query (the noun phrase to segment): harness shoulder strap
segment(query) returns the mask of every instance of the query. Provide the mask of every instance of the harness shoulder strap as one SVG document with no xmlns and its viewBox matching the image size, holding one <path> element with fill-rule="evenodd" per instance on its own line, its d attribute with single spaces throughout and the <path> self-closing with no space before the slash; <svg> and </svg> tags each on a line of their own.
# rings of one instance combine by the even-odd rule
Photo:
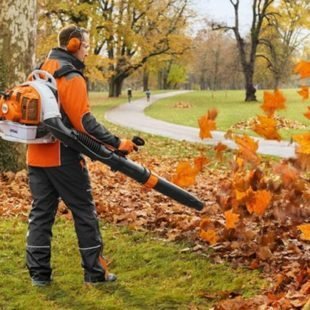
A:
<svg viewBox="0 0 310 310">
<path fill-rule="evenodd" d="M 74 67 L 70 65 L 66 65 L 64 66 L 63 66 L 59 69 L 55 71 L 53 75 L 55 79 L 60 78 L 67 75 L 71 73 L 76 73 L 80 75 L 85 79 L 85 78 L 82 72 L 74 68 Z"/>
</svg>

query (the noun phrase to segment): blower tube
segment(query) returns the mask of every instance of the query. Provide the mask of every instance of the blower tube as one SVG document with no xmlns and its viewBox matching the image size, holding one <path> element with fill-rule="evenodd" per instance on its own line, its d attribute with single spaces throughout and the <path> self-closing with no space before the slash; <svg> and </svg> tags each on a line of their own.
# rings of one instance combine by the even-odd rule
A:
<svg viewBox="0 0 310 310">
<path fill-rule="evenodd" d="M 112 171 L 119 171 L 124 174 L 149 188 L 152 188 L 184 205 L 198 210 L 202 210 L 204 206 L 204 203 L 188 192 L 172 183 L 152 173 L 150 170 L 115 152 L 110 150 L 89 136 L 73 129 L 70 129 L 64 125 L 60 117 L 55 117 L 44 120 L 44 123 L 49 131 L 58 139 L 67 146 L 87 156 L 93 160 L 97 160 L 111 167 Z"/>
</svg>

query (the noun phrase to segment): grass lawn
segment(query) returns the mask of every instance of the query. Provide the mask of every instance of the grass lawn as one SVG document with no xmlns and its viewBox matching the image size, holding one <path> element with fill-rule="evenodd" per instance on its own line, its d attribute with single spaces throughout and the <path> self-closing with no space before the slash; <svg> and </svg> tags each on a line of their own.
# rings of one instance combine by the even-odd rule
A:
<svg viewBox="0 0 310 310">
<path fill-rule="evenodd" d="M 247 103 L 243 101 L 244 95 L 244 90 L 229 90 L 227 91 L 218 91 L 214 92 L 208 91 L 197 91 L 161 100 L 147 108 L 145 112 L 149 116 L 173 123 L 195 127 L 198 127 L 198 118 L 203 115 L 211 108 L 217 108 L 219 112 L 218 116 L 216 120 L 217 126 L 217 130 L 225 131 L 237 122 L 246 120 L 259 114 L 263 114 L 263 110 L 260 108 L 263 98 L 263 91 L 259 90 L 257 93 L 258 102 L 254 103 Z M 309 122 L 303 114 L 306 112 L 308 103 L 302 101 L 300 96 L 297 94 L 296 89 L 290 89 L 288 90 L 283 90 L 284 95 L 287 99 L 286 103 L 287 109 L 278 112 L 279 115 L 291 120 L 295 120 L 307 126 L 307 129 L 293 129 L 287 130 L 281 129 L 280 134 L 285 139 L 290 139 L 292 134 L 303 133 L 310 129 Z M 191 104 L 189 108 L 179 108 L 174 105 L 180 102 Z M 244 132 L 251 135 L 257 135 L 252 131 L 238 131 L 240 133 Z"/>
<path fill-rule="evenodd" d="M 26 224 L 19 219 L 0 220 L 0 309 L 43 309 L 90 309 L 190 309 L 208 309 L 225 292 L 234 292 L 248 297 L 260 291 L 266 284 L 258 272 L 241 269 L 234 269 L 224 264 L 211 264 L 206 257 L 196 253 L 181 252 L 188 244 L 164 242 L 149 234 L 142 232 L 131 231 L 123 227 L 111 226 L 101 222 L 101 230 L 106 244 L 105 253 L 111 261 L 110 269 L 118 275 L 119 279 L 115 282 L 94 287 L 84 286 L 83 281 L 83 276 L 77 244 L 72 221 L 57 218 L 54 228 L 54 234 L 52 246 L 52 261 L 54 280 L 50 287 L 36 288 L 31 286 L 24 259 Z M 215 298 L 203 298 L 202 294 L 209 294 Z"/>
</svg>

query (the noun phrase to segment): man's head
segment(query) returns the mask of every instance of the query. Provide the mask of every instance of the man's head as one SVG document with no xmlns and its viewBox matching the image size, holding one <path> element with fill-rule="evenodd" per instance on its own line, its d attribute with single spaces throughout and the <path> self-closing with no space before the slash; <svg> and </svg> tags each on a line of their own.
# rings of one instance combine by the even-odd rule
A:
<svg viewBox="0 0 310 310">
<path fill-rule="evenodd" d="M 66 50 L 70 53 L 72 54 L 81 61 L 84 62 L 85 58 L 88 54 L 89 44 L 89 35 L 87 30 L 83 28 L 80 28 L 75 25 L 70 25 L 61 29 L 58 36 L 58 43 L 60 47 Z"/>
</svg>

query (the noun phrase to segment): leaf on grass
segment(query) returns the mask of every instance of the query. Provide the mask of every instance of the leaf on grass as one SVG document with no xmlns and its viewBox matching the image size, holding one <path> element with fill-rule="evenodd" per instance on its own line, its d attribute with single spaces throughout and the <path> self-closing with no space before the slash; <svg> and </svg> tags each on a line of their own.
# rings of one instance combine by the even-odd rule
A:
<svg viewBox="0 0 310 310">
<path fill-rule="evenodd" d="M 239 221 L 239 219 L 240 215 L 235 213 L 234 214 L 232 209 L 230 210 L 229 210 L 224 213 L 226 221 L 225 227 L 229 229 L 232 229 L 236 227 L 236 225 Z"/>
<path fill-rule="evenodd" d="M 256 153 L 258 148 L 258 142 L 255 141 L 250 137 L 246 135 L 242 135 L 244 136 L 236 136 L 235 135 L 234 140 L 237 144 L 239 146 L 238 155 L 245 160 L 252 163 L 257 164 L 260 162 L 260 159 Z"/>
<path fill-rule="evenodd" d="M 216 244 L 219 238 L 215 230 L 213 229 L 209 229 L 207 230 L 201 230 L 200 234 L 200 238 L 206 241 L 210 244 Z"/>
<path fill-rule="evenodd" d="M 309 87 L 307 86 L 301 86 L 301 89 L 298 91 L 296 92 L 303 98 L 301 99 L 305 100 L 309 98 Z"/>
<path fill-rule="evenodd" d="M 299 74 L 301 79 L 308 78 L 310 77 L 310 62 L 308 61 L 300 61 L 294 68 L 294 72 L 298 74 Z"/>
<path fill-rule="evenodd" d="M 278 90 L 276 90 L 273 92 L 274 93 L 265 91 L 264 94 L 264 101 L 261 107 L 266 113 L 269 116 L 273 115 L 276 110 L 284 109 L 286 108 L 285 103 L 286 100 L 282 93 Z"/>
<path fill-rule="evenodd" d="M 279 134 L 277 130 L 277 124 L 276 120 L 272 117 L 270 117 L 262 115 L 258 115 L 258 123 L 255 123 L 252 128 L 257 134 L 267 139 L 280 141 L 281 140 L 281 136 Z"/>
<path fill-rule="evenodd" d="M 296 227 L 302 232 L 302 233 L 300 237 L 301 239 L 305 240 L 310 241 L 310 224 L 303 224 Z"/>
<path fill-rule="evenodd" d="M 185 187 L 190 186 L 194 184 L 196 180 L 196 177 L 199 171 L 194 165 L 194 167 L 187 161 L 181 161 L 183 162 L 179 162 L 178 167 L 177 165 L 176 173 L 172 178 L 172 182 L 177 185 L 183 187 Z"/>
<path fill-rule="evenodd" d="M 215 119 L 218 113 L 216 109 L 211 109 L 213 110 L 209 110 L 204 116 L 200 117 L 198 121 L 200 129 L 200 131 L 199 135 L 201 139 L 208 138 L 212 138 L 212 136 L 211 131 L 216 129 L 216 124 Z"/>
<path fill-rule="evenodd" d="M 246 206 L 249 213 L 253 213 L 253 212 L 258 215 L 262 215 L 266 212 L 265 211 L 269 205 L 272 197 L 272 195 L 269 191 L 263 190 L 260 190 L 256 191 L 252 191 L 247 201 L 246 202 Z"/>
<path fill-rule="evenodd" d="M 308 106 L 308 111 L 305 113 L 304 114 L 305 117 L 309 119 L 310 119 L 310 106 Z"/>
</svg>

